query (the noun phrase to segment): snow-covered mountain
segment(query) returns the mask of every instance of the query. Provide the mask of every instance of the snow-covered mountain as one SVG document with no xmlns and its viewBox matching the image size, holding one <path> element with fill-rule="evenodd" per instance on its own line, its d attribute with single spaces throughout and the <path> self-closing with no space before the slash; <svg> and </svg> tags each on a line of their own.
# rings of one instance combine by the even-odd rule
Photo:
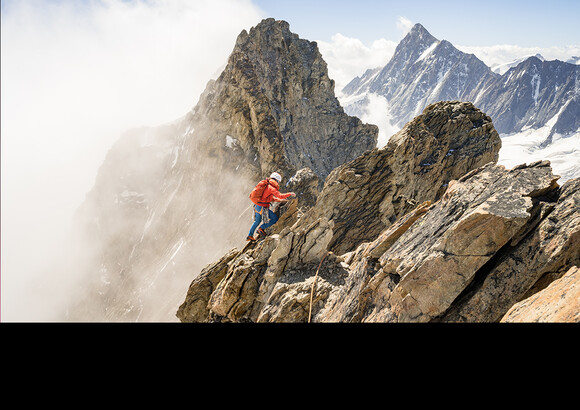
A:
<svg viewBox="0 0 580 410">
<path fill-rule="evenodd" d="M 361 78 L 357 77 L 342 90 L 348 96 L 360 96 L 359 102 L 348 106 L 356 108 L 351 112 L 361 115 L 356 109 L 361 106 L 360 100 L 370 93 L 377 94 L 385 98 L 391 106 L 390 111 L 394 123 L 400 127 L 422 112 L 424 108 L 432 102 L 444 100 L 472 100 L 498 77 L 491 69 L 473 55 L 461 52 L 446 40 L 439 41 L 434 37 L 420 24 L 416 24 L 398 45 L 392 58 L 386 66 L 379 70 L 369 70 Z"/>
<path fill-rule="evenodd" d="M 509 70 L 481 94 L 477 96 L 473 102 L 487 112 L 494 120 L 494 124 L 500 133 L 509 134 L 524 131 L 531 128 L 538 129 L 546 125 L 550 125 L 549 139 L 545 141 L 544 145 L 549 144 L 554 134 L 569 135 L 580 129 L 580 67 L 556 60 L 552 61 L 544 61 L 534 56 L 525 60 Z"/>
<path fill-rule="evenodd" d="M 459 100 L 472 102 L 489 115 L 505 143 L 505 149 L 500 152 L 500 162 L 510 166 L 542 159 L 554 161 L 554 168 L 565 180 L 580 175 L 580 150 L 580 66 L 557 60 L 547 62 L 540 56 L 532 56 L 504 67 L 494 67 L 494 71 L 474 55 L 461 52 L 448 41 L 435 39 L 421 24 L 416 24 L 399 44 L 392 58 L 385 67 L 369 70 L 361 76 L 354 79 L 342 90 L 345 111 L 366 121 L 379 117 L 374 107 L 380 106 L 382 110 L 381 116 L 388 119 L 392 127 L 399 129 L 431 103 L 444 100 Z M 385 142 L 385 135 L 379 135 L 379 141 Z M 382 99 L 384 104 L 376 105 L 377 99 Z"/>
<path fill-rule="evenodd" d="M 515 67 L 532 56 L 533 55 L 528 55 L 523 57 L 517 58 L 510 62 L 499 64 L 494 65 L 491 67 L 494 72 L 499 74 L 501 75 L 505 74 L 508 70 L 514 67 Z M 534 56 L 542 61 L 545 61 L 545 58 L 540 54 L 535 54 Z"/>
</svg>

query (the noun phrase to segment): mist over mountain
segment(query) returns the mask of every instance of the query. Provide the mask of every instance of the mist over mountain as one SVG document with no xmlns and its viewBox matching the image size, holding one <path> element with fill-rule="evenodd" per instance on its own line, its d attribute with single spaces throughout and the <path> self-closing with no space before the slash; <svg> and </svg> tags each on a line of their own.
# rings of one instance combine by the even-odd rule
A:
<svg viewBox="0 0 580 410">
<path fill-rule="evenodd" d="M 174 321 L 177 308 L 185 294 L 192 272 L 199 272 L 203 266 L 231 247 L 243 245 L 253 219 L 248 194 L 258 181 L 276 171 L 284 176 L 283 189 L 303 193 L 296 181 L 313 181 L 315 191 L 334 168 L 376 146 L 378 128 L 345 113 L 334 94 L 334 83 L 328 76 L 327 67 L 315 43 L 300 38 L 289 30 L 288 22 L 266 19 L 249 31 L 243 30 L 238 37 L 224 69 L 216 80 L 210 80 L 195 107 L 182 118 L 163 126 L 130 130 L 112 147 L 99 171 L 95 185 L 78 213 L 79 240 L 89 245 L 78 263 L 89 279 L 68 310 L 68 320 L 127 321 Z"/>
<path fill-rule="evenodd" d="M 399 44 L 392 58 L 386 66 L 369 70 L 363 75 L 354 79 L 343 89 L 345 110 L 351 114 L 364 118 L 369 115 L 378 116 L 371 101 L 378 96 L 384 99 L 388 108 L 382 115 L 399 128 L 419 113 L 428 105 L 436 101 L 451 100 L 471 101 L 492 117 L 495 125 L 502 138 L 511 137 L 506 145 L 505 154 L 511 153 L 512 149 L 519 150 L 520 158 L 535 158 L 544 155 L 553 157 L 557 171 L 566 179 L 580 175 L 580 169 L 577 164 L 580 157 L 580 150 L 577 146 L 580 136 L 580 66 L 557 60 L 547 61 L 540 56 L 533 56 L 493 70 L 472 54 L 463 53 L 446 40 L 437 40 L 420 24 L 416 24 Z M 551 151 L 547 149 L 555 141 L 560 139 L 577 148 L 553 146 Z"/>
</svg>

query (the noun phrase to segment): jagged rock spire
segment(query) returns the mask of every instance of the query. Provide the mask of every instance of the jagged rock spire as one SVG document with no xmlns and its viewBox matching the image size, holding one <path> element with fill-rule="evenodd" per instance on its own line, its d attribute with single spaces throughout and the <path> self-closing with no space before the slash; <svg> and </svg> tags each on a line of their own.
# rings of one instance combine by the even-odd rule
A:
<svg viewBox="0 0 580 410">
<path fill-rule="evenodd" d="M 288 179 L 298 170 L 307 167 L 314 171 L 321 181 L 337 166 L 376 146 L 378 128 L 374 125 L 363 124 L 358 118 L 349 116 L 344 111 L 334 93 L 334 81 L 328 77 L 327 66 L 320 53 L 316 43 L 302 39 L 296 34 L 291 32 L 287 22 L 270 18 L 262 21 L 248 32 L 244 31 L 239 35 L 226 67 L 217 80 L 209 84 L 196 109 L 192 121 L 200 132 L 203 128 L 201 124 L 207 125 L 206 138 L 216 138 L 221 143 L 226 134 L 238 140 L 244 155 L 228 163 L 236 167 L 253 167 L 258 178 L 280 168 Z"/>
</svg>

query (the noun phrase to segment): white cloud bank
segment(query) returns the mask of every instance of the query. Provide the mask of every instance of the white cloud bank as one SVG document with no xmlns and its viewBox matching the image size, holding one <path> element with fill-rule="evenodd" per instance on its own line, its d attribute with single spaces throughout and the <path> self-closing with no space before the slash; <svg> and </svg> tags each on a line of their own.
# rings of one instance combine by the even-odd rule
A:
<svg viewBox="0 0 580 410">
<path fill-rule="evenodd" d="M 52 320 L 51 308 L 62 291 L 74 282 L 73 278 L 50 278 L 46 273 L 55 255 L 67 257 L 61 242 L 70 224 L 72 215 L 94 183 L 96 173 L 108 150 L 124 130 L 135 127 L 160 124 L 180 118 L 195 105 L 207 82 L 226 61 L 241 30 L 251 28 L 263 18 L 260 11 L 248 0 L 129 0 L 73 1 L 3 0 L 1 20 L 1 180 L 2 198 L 1 321 L 33 321 Z M 38 304 L 32 303 L 39 291 L 47 299 Z"/>
<path fill-rule="evenodd" d="M 342 88 L 348 84 L 352 79 L 363 74 L 368 69 L 372 69 L 385 66 L 392 57 L 398 43 L 394 41 L 381 38 L 376 40 L 369 46 L 365 45 L 361 40 L 337 33 L 331 37 L 331 42 L 317 41 L 320 51 L 328 65 L 329 74 L 330 78 L 335 80 L 336 85 L 335 89 L 338 96 L 340 96 Z M 396 26 L 403 36 L 407 34 L 414 25 L 412 21 L 403 16 L 399 16 L 396 22 Z"/>
<path fill-rule="evenodd" d="M 367 69 L 381 67 L 387 64 L 391 58 L 397 45 L 394 41 L 383 39 L 375 40 L 370 46 L 366 46 L 361 40 L 354 38 L 347 37 L 339 33 L 333 35 L 330 42 L 317 41 L 318 46 L 321 53 L 328 66 L 329 77 L 336 82 L 335 91 L 338 95 L 344 87 L 354 78 L 363 74 Z"/>
<path fill-rule="evenodd" d="M 472 46 L 454 45 L 461 51 L 475 55 L 487 65 L 492 68 L 504 64 L 509 63 L 520 58 L 540 54 L 547 60 L 553 60 L 557 59 L 565 62 L 574 56 L 580 56 L 580 45 L 557 46 L 549 47 L 523 47 L 516 45 L 506 45 L 482 46 Z"/>
<path fill-rule="evenodd" d="M 406 35 L 411 29 L 415 23 L 403 16 L 399 16 L 397 20 L 397 27 L 402 33 Z"/>
</svg>

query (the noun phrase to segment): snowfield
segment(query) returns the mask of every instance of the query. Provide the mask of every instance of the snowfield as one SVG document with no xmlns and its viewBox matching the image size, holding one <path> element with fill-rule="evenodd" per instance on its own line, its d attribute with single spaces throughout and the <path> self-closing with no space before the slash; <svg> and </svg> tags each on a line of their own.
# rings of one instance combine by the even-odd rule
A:
<svg viewBox="0 0 580 410">
<path fill-rule="evenodd" d="M 554 174 L 561 176 L 559 182 L 560 184 L 572 178 L 580 177 L 580 131 L 565 137 L 555 133 L 552 138 L 552 143 L 543 148 L 542 143 L 546 140 L 548 136 L 543 128 L 538 130 L 534 130 L 530 129 L 519 133 L 503 136 L 501 136 L 502 146 L 500 150 L 498 163 L 510 169 L 517 165 L 524 163 L 528 164 L 540 160 L 550 160 Z"/>
</svg>

